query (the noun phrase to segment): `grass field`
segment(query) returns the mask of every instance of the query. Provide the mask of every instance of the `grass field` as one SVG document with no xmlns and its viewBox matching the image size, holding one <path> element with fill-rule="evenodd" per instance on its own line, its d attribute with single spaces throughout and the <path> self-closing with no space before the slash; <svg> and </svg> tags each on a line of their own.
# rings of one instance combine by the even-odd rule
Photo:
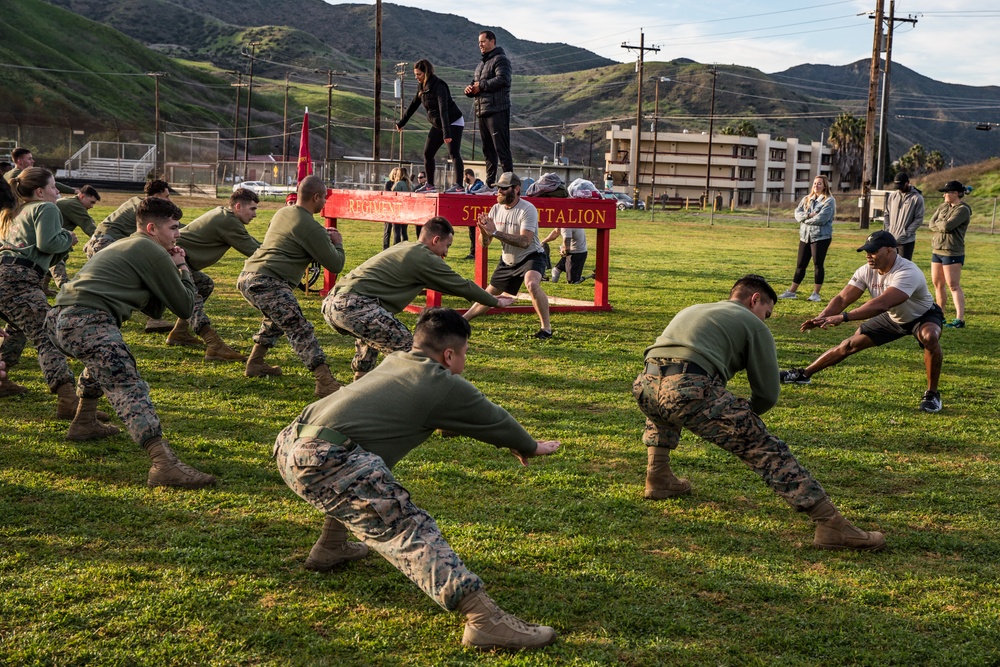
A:
<svg viewBox="0 0 1000 667">
<path fill-rule="evenodd" d="M 642 501 L 645 460 L 641 416 L 629 391 L 646 348 L 680 308 L 723 298 L 737 276 L 762 272 L 780 293 L 790 281 L 797 241 L 795 223 L 717 217 L 714 225 L 693 214 L 622 213 L 612 239 L 610 314 L 555 314 L 552 340 L 532 340 L 538 321 L 529 315 L 488 316 L 475 321 L 466 377 L 520 419 L 537 438 L 562 440 L 559 452 L 522 468 L 509 453 L 466 439 L 431 439 L 394 468 L 396 474 L 502 606 L 528 620 L 554 625 L 562 637 L 554 646 L 532 654 L 478 654 L 460 646 L 462 620 L 444 612 L 377 555 L 325 576 L 303 571 L 302 564 L 321 526 L 321 516 L 284 486 L 269 455 L 274 436 L 312 399 L 313 379 L 284 342 L 268 358 L 284 367 L 283 377 L 246 380 L 240 364 L 205 363 L 198 351 L 170 347 L 132 322 L 123 327 L 172 443 L 184 460 L 221 478 L 218 488 L 194 492 L 145 488 L 147 459 L 125 435 L 85 444 L 66 442 L 31 349 L 12 377 L 32 390 L 0 404 L 0 665 L 995 665 L 1000 663 L 1000 567 L 997 349 L 1000 345 L 1000 241 L 994 235 L 970 234 L 964 281 L 968 304 L 968 329 L 944 332 L 943 412 L 930 416 L 915 409 L 925 387 L 922 357 L 913 339 L 863 353 L 818 375 L 810 386 L 788 388 L 764 419 L 823 484 L 843 513 L 862 527 L 886 532 L 889 549 L 876 555 L 813 550 L 811 522 L 794 512 L 733 456 L 686 433 L 674 457 L 675 469 L 694 483 L 692 496 L 663 502 Z M 821 307 L 801 300 L 779 303 L 770 322 L 782 366 L 802 365 L 850 333 L 844 328 L 800 334 L 797 326 Z M 247 350 L 259 318 L 234 288 L 243 259 L 231 253 L 211 272 L 217 285 L 207 310 L 227 342 Z M 837 224 L 827 266 L 829 300 L 864 260 L 855 250 L 866 235 L 854 225 Z M 347 381 L 353 344 L 323 324 L 318 296 L 300 298 L 339 379 Z M 382 237 L 379 224 L 342 221 L 349 269 L 374 253 Z M 451 264 L 471 276 L 464 233 L 459 233 Z M 929 231 L 919 232 L 916 258 L 929 276 Z M 591 286 L 546 285 L 551 294 L 583 297 Z M 211 204 L 179 200 L 188 221 Z M 266 211 L 250 230 L 260 238 L 273 211 Z M 729 386 L 745 396 L 746 378 L 738 375 Z M 107 196 L 98 219 L 116 203 Z"/>
</svg>

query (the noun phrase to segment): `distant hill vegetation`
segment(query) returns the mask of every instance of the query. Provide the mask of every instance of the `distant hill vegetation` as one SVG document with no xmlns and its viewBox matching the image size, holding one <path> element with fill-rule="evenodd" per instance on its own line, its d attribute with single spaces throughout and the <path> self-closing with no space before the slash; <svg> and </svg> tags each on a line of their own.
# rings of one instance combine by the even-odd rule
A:
<svg viewBox="0 0 1000 667">
<path fill-rule="evenodd" d="M 0 41 L 0 140 L 29 125 L 101 130 L 86 137 L 150 141 L 153 127 L 153 81 L 146 72 L 166 72 L 160 80 L 160 127 L 168 131 L 219 130 L 224 142 L 234 135 L 237 71 L 245 74 L 249 60 L 243 54 L 251 40 L 256 42 L 250 153 L 281 155 L 285 76 L 290 74 L 287 105 L 296 119 L 305 105 L 313 112 L 312 155 L 325 155 L 326 76 L 313 70 L 337 70 L 331 117 L 330 155 L 370 155 L 372 145 L 374 8 L 370 5 L 330 5 L 320 0 L 47 0 L 18 0 L 4 4 Z M 668 62 L 646 61 L 642 124 L 647 131 L 656 113 L 660 130 L 708 131 L 715 83 L 714 130 L 744 121 L 769 134 L 817 142 L 827 134 L 834 117 L 845 109 L 862 116 L 867 105 L 867 61 L 841 66 L 807 64 L 770 74 L 737 65 L 706 66 L 684 58 Z M 614 123 L 626 129 L 636 122 L 637 83 L 633 63 L 615 63 L 575 47 L 518 40 L 506 30 L 492 27 L 514 63 L 512 142 L 516 161 L 536 163 L 557 151 L 575 163 L 603 168 L 606 130 Z M 985 111 L 1000 107 L 1000 88 L 939 83 L 894 63 L 890 111 L 890 157 L 896 159 L 916 143 L 944 154 L 947 166 L 973 163 L 999 154 L 992 136 L 973 129 Z M 460 108 L 471 119 L 471 102 L 459 92 L 480 59 L 475 39 L 483 26 L 459 17 L 385 3 L 384 10 L 382 93 L 383 156 L 393 142 L 392 64 L 428 57 L 451 86 Z M 418 113 L 405 132 L 405 158 L 418 159 L 427 121 Z M 469 157 L 478 137 L 470 123 L 462 148 Z M 411 71 L 404 72 L 407 104 L 415 91 Z M 66 140 L 52 141 L 52 156 L 61 155 Z M 661 77 L 658 105 L 654 110 L 655 81 Z M 124 76 L 81 74 L 76 72 L 120 73 Z M 232 144 L 223 144 L 223 156 L 232 152 Z"/>
<path fill-rule="evenodd" d="M 268 28 L 270 60 L 310 67 L 356 71 L 363 64 L 369 70 L 374 57 L 375 13 L 374 5 L 346 4 L 331 5 L 321 0 L 236 0 L 49 0 L 54 4 L 108 25 L 148 45 L 155 45 L 169 52 L 227 67 L 243 65 L 238 52 L 248 36 L 257 38 L 266 36 L 255 29 Z M 614 63 L 586 50 L 564 44 L 542 44 L 518 39 L 503 28 L 473 23 L 461 17 L 392 4 L 383 3 L 382 51 L 385 62 L 414 61 L 421 58 L 452 67 L 472 70 L 479 59 L 477 36 L 481 29 L 493 29 L 520 74 L 546 74 L 588 69 Z M 261 65 L 262 74 L 284 75 L 265 61 Z M 495 13 L 484 7 L 484 16 L 495 17 Z"/>
</svg>

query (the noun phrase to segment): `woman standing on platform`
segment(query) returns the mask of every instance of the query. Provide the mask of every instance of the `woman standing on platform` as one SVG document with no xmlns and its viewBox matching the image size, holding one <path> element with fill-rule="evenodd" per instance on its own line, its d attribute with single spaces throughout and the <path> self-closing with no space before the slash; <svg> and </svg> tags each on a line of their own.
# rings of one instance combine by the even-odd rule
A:
<svg viewBox="0 0 1000 667">
<path fill-rule="evenodd" d="M 408 241 L 407 224 L 401 224 L 385 223 L 383 235 L 383 250 L 388 248 L 390 244 L 390 234 L 393 238 L 393 245 L 403 241 Z M 392 184 L 391 191 L 398 192 L 411 192 L 413 188 L 409 178 L 407 169 L 399 167 L 391 170 L 389 177 Z"/>
<path fill-rule="evenodd" d="M 404 115 L 395 125 L 400 132 L 421 103 L 426 110 L 428 119 L 431 125 L 423 151 L 424 167 L 427 177 L 427 185 L 421 192 L 435 192 L 435 156 L 442 144 L 446 144 L 454 166 L 454 188 L 448 188 L 449 191 L 463 192 L 464 163 L 461 154 L 461 140 L 464 127 L 464 117 L 452 98 L 448 85 L 434 74 L 434 67 L 428 59 L 420 59 L 414 66 L 414 74 L 419 86 L 416 95 Z"/>
</svg>

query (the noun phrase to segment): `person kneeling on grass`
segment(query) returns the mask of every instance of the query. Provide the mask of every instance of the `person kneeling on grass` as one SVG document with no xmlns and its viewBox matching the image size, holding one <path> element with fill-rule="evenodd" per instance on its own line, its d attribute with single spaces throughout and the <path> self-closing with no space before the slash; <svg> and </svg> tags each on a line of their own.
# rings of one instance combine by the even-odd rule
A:
<svg viewBox="0 0 1000 667">
<path fill-rule="evenodd" d="M 167 199 L 148 197 L 139 204 L 136 212 L 137 232 L 94 255 L 83 267 L 73 280 L 62 287 L 45 322 L 49 337 L 62 352 L 83 362 L 86 368 L 78 379 L 79 406 L 66 437 L 71 440 L 89 440 L 115 435 L 118 428 L 99 422 L 96 415 L 97 400 L 104 392 L 135 442 L 144 448 L 153 462 L 147 481 L 148 487 L 169 486 L 193 489 L 215 484 L 216 477 L 198 471 L 179 460 L 163 437 L 160 421 L 150 398 L 148 385 L 139 375 L 135 360 L 120 331 L 121 324 L 139 309 L 152 318 L 162 317 L 165 307 L 182 317 L 189 317 L 193 310 L 195 286 L 182 249 L 175 245 L 179 234 L 181 210 Z"/>
<path fill-rule="evenodd" d="M 848 283 L 819 315 L 804 322 L 799 329 L 803 332 L 813 329 L 834 327 L 847 322 L 864 320 L 852 336 L 827 351 L 805 368 L 795 368 L 780 372 L 781 383 L 790 384 L 809 384 L 814 374 L 838 363 L 860 351 L 912 335 L 923 350 L 928 385 L 918 406 L 921 411 L 935 413 L 943 409 L 938 388 L 943 356 L 939 341 L 944 321 L 942 310 L 932 299 L 923 272 L 913 263 L 898 254 L 896 238 L 882 229 L 868 236 L 865 243 L 856 250 L 866 252 L 867 263 L 857 270 Z M 866 289 L 871 293 L 871 299 L 851 312 L 845 309 L 860 298 Z"/>
<path fill-rule="evenodd" d="M 484 593 L 482 580 L 467 569 L 442 536 L 434 519 L 411 502 L 408 491 L 394 479 L 390 468 L 440 428 L 509 449 L 526 466 L 528 458 L 549 454 L 559 447 L 558 441 L 536 441 L 506 410 L 491 402 L 462 376 L 472 327 L 454 310 L 432 307 L 423 313 L 414 328 L 412 352 L 392 352 L 384 362 L 360 380 L 306 407 L 300 415 L 277 436 L 273 452 L 283 479 L 291 489 L 326 515 L 322 532 L 305 563 L 306 570 L 327 571 L 344 562 L 366 557 L 371 546 L 446 610 L 459 612 L 467 618 L 462 644 L 482 649 L 542 648 L 557 638 L 553 628 L 529 624 L 503 611 Z M 363 543 L 346 542 L 348 529 Z"/>
<path fill-rule="evenodd" d="M 778 296 L 763 277 L 751 274 L 740 278 L 732 288 L 729 300 L 692 306 L 679 311 L 653 345 L 646 349 L 645 367 L 633 384 L 633 393 L 647 420 L 643 440 L 647 447 L 646 499 L 659 500 L 691 493 L 691 483 L 675 476 L 670 467 L 670 452 L 677 447 L 683 427 L 739 457 L 793 508 L 806 513 L 816 524 L 813 546 L 823 549 L 881 550 L 886 544 L 881 532 L 866 532 L 855 527 L 839 513 L 817 480 L 798 462 L 785 443 L 770 433 L 759 416 L 776 404 L 780 391 L 776 347 L 765 321 L 770 316 Z M 726 381 L 745 368 L 752 393 L 749 401 L 737 397 L 726 389 Z"/>
</svg>

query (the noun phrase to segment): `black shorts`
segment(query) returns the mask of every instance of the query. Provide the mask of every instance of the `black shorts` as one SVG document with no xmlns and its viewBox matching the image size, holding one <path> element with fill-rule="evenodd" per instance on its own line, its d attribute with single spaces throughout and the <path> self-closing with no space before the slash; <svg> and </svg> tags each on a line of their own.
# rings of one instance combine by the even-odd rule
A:
<svg viewBox="0 0 1000 667">
<path fill-rule="evenodd" d="M 540 252 L 527 256 L 516 265 L 508 265 L 501 259 L 490 279 L 490 285 L 508 294 L 516 295 L 522 286 L 526 273 L 533 270 L 541 274 L 545 272 L 546 266 L 546 257 L 544 252 Z"/>
<path fill-rule="evenodd" d="M 860 333 L 868 337 L 878 346 L 888 343 L 908 335 L 912 335 L 916 337 L 915 330 L 920 323 L 933 323 L 941 327 L 945 324 L 942 310 L 937 304 L 933 304 L 931 308 L 918 318 L 902 325 L 891 320 L 887 313 L 883 313 L 862 323 L 859 329 Z"/>
</svg>

